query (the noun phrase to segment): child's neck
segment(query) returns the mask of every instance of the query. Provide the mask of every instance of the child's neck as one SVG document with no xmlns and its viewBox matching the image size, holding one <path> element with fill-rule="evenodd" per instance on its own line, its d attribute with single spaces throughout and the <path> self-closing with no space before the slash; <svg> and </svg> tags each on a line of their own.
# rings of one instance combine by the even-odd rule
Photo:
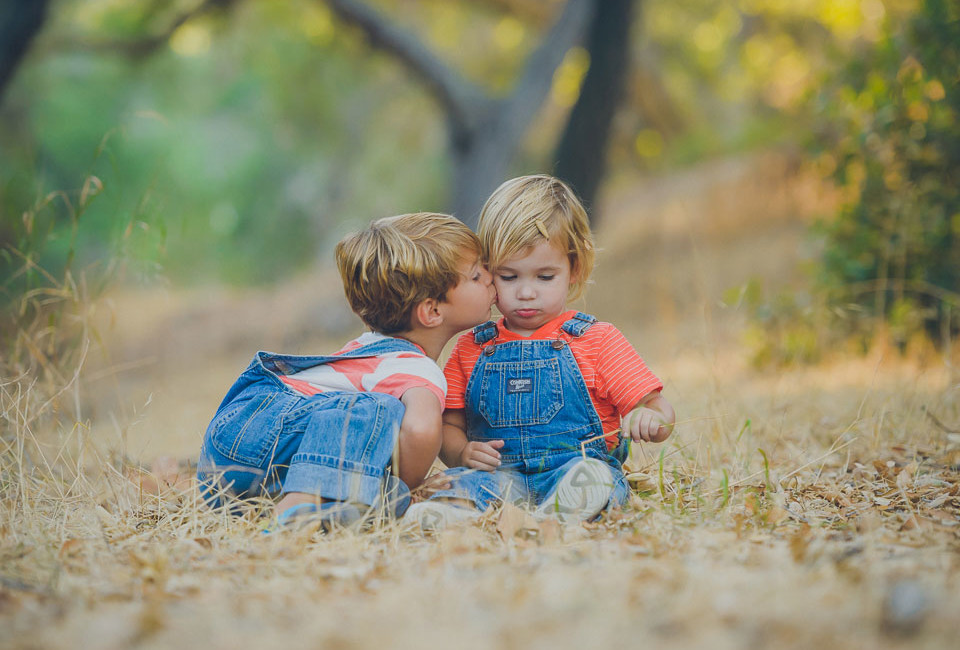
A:
<svg viewBox="0 0 960 650">
<path fill-rule="evenodd" d="M 420 347 L 428 357 L 437 362 L 443 349 L 450 337 L 444 332 L 428 329 L 415 329 L 398 333 L 392 336 L 406 340 Z"/>
</svg>

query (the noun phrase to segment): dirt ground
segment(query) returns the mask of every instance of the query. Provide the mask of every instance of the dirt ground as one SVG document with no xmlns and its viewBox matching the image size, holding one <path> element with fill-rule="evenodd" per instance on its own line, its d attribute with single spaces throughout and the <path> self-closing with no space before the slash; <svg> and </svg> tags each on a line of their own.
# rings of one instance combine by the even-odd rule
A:
<svg viewBox="0 0 960 650">
<path fill-rule="evenodd" d="M 304 353 L 332 346 L 359 331 L 328 268 L 267 291 L 156 290 L 118 295 L 98 306 L 97 319 L 110 344 L 90 356 L 85 385 L 95 397 L 76 401 L 80 425 L 59 432 L 54 441 L 24 430 L 7 435 L 0 498 L 0 648 L 258 647 L 315 648 L 419 647 L 450 644 L 465 648 L 579 648 L 632 644 L 668 648 L 955 648 L 960 629 L 960 375 L 948 357 L 905 358 L 880 346 L 866 356 L 832 355 L 816 367 L 753 368 L 743 338 L 745 309 L 723 301 L 754 277 L 770 289 L 798 286 L 817 246 L 805 236 L 808 221 L 830 198 L 778 156 L 722 161 L 663 179 L 617 179 L 608 191 L 599 228 L 600 262 L 583 308 L 619 325 L 663 381 L 681 423 L 668 443 L 635 447 L 629 463 L 635 496 L 629 508 L 596 522 L 562 529 L 522 521 L 513 511 L 490 511 L 481 522 L 428 537 L 392 522 L 368 532 L 260 534 L 261 522 L 205 511 L 176 461 L 195 458 L 205 425 L 229 384 L 258 348 Z M 7 412 L 24 404 L 6 392 Z"/>
</svg>

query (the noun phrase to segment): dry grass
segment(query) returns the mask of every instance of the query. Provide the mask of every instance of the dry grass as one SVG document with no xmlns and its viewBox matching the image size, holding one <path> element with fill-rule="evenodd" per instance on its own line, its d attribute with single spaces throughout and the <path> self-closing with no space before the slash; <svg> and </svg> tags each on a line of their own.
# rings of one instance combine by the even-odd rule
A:
<svg viewBox="0 0 960 650">
<path fill-rule="evenodd" d="M 867 358 L 839 358 L 814 368 L 754 370 L 745 363 L 736 338 L 739 316 L 717 306 L 716 293 L 738 282 L 739 262 L 705 273 L 693 258 L 719 260 L 763 236 L 769 245 L 756 256 L 763 269 L 796 261 L 796 227 L 790 220 L 737 237 L 707 237 L 692 223 L 685 238 L 670 240 L 656 229 L 636 233 L 636 248 L 611 246 L 619 223 L 613 218 L 603 231 L 609 255 L 642 259 L 634 270 L 605 258 L 587 306 L 621 325 L 666 383 L 683 423 L 668 443 L 634 448 L 630 463 L 636 495 L 629 508 L 591 524 L 561 529 L 518 523 L 511 512 L 491 512 L 479 523 L 428 538 L 391 523 L 367 532 L 261 534 L 255 511 L 236 519 L 200 508 L 187 471 L 161 456 L 187 458 L 195 454 L 203 427 L 233 370 L 250 356 L 246 347 L 205 355 L 189 344 L 191 331 L 173 299 L 167 312 L 155 311 L 155 326 L 181 318 L 159 361 L 121 374 L 126 412 L 96 398 L 85 420 L 70 390 L 54 401 L 31 377 L 3 377 L 0 398 L 0 648 L 254 647 L 265 644 L 290 648 L 415 647 L 452 643 L 465 648 L 544 648 L 652 644 L 658 647 L 955 648 L 960 622 L 960 379 L 948 359 L 913 361 L 879 350 Z M 679 292 L 666 325 L 656 302 L 643 305 L 653 276 L 662 295 Z M 112 339 L 143 359 L 151 348 L 123 330 Z M 126 363 L 115 354 L 106 368 Z"/>
</svg>

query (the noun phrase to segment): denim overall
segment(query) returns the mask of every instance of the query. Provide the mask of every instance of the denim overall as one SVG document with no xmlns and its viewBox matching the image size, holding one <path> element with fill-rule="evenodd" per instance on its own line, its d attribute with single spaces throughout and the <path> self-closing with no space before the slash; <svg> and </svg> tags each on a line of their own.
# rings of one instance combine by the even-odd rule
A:
<svg viewBox="0 0 960 650">
<path fill-rule="evenodd" d="M 279 377 L 338 360 L 376 356 L 399 351 L 422 352 L 413 344 L 397 338 L 387 338 L 339 355 L 297 356 L 258 352 L 244 373 L 233 383 L 206 432 L 198 465 L 198 479 L 206 500 L 217 507 L 232 500 L 291 492 L 313 493 L 327 500 L 349 501 L 377 507 L 386 487 L 392 492 L 390 508 L 401 514 L 409 502 L 409 491 L 404 484 L 387 473 L 398 437 L 405 406 L 394 396 L 372 392 L 331 391 L 305 397 L 282 382 Z"/>
<path fill-rule="evenodd" d="M 622 444 L 610 453 L 603 437 L 602 424 L 590 397 L 585 381 L 568 342 L 584 334 L 596 321 L 595 317 L 580 312 L 562 324 L 560 336 L 551 340 L 520 340 L 497 343 L 497 325 L 493 320 L 474 329 L 474 341 L 484 347 L 466 385 L 466 434 L 471 441 L 503 440 L 500 469 L 492 473 L 462 468 L 450 468 L 452 488 L 435 494 L 441 498 L 464 498 L 473 501 L 481 511 L 494 499 L 525 502 L 534 506 L 541 504 L 566 472 L 585 457 L 598 459 L 610 465 L 613 482 L 612 506 L 626 502 L 628 488 L 621 467 L 628 446 Z"/>
</svg>

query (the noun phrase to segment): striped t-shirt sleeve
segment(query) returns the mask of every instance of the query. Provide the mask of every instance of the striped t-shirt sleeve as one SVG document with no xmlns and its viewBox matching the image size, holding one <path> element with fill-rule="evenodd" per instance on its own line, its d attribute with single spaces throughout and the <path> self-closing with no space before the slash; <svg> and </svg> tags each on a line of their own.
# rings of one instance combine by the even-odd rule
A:
<svg viewBox="0 0 960 650">
<path fill-rule="evenodd" d="M 476 360 L 475 355 L 472 362 L 464 357 L 470 356 L 468 350 L 472 348 L 470 339 L 465 339 L 463 335 L 456 343 L 444 367 L 443 371 L 447 384 L 446 408 L 453 409 L 462 409 L 466 407 L 465 398 L 466 386 L 471 372 Z"/>
<path fill-rule="evenodd" d="M 616 327 L 611 326 L 599 342 L 596 359 L 597 385 L 599 395 L 614 405 L 618 413 L 623 416 L 641 400 L 652 392 L 662 390 L 663 385 L 659 378 L 648 368 L 643 360 L 624 336 Z"/>
</svg>

